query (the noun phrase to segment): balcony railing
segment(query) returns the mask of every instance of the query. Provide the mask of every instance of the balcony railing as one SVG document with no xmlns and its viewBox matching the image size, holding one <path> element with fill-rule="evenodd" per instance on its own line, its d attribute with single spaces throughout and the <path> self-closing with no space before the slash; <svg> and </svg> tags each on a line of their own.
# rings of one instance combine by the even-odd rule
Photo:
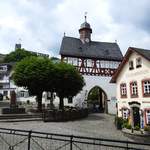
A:
<svg viewBox="0 0 150 150">
<path fill-rule="evenodd" d="M 23 130 L 0 128 L 0 149 L 5 150 L 150 150 L 150 143 L 134 142 L 117 140 L 89 137 L 78 136 L 49 133 L 31 131 Z"/>
</svg>

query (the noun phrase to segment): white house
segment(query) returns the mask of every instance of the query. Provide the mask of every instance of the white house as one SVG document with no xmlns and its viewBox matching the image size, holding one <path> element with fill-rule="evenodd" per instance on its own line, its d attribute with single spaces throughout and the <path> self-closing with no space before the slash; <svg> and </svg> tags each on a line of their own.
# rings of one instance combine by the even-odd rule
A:
<svg viewBox="0 0 150 150">
<path fill-rule="evenodd" d="M 16 89 L 16 86 L 12 83 L 10 79 L 13 66 L 14 66 L 14 63 L 3 63 L 1 64 L 0 65 L 0 92 L 3 96 L 4 99 L 9 99 L 10 97 L 10 92 Z"/>
<path fill-rule="evenodd" d="M 117 101 L 118 115 L 119 117 L 128 118 L 132 126 L 133 127 L 139 125 L 140 125 L 142 129 L 144 125 L 150 124 L 150 50 L 143 49 L 139 48 L 129 47 L 124 57 L 122 62 L 114 75 L 111 80 L 111 83 L 116 83 L 117 85 L 117 93 L 116 91 L 117 97 Z"/>
</svg>

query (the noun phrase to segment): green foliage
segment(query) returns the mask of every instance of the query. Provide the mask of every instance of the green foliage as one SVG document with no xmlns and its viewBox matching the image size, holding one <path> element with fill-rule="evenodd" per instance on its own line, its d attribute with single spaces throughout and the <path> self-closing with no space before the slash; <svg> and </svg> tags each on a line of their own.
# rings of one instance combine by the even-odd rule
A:
<svg viewBox="0 0 150 150">
<path fill-rule="evenodd" d="M 140 130 L 140 126 L 138 125 L 137 124 L 134 128 L 134 130 L 140 131 L 138 130 Z"/>
<path fill-rule="evenodd" d="M 122 129 L 124 120 L 123 119 L 122 117 L 117 117 L 116 115 L 115 120 L 115 122 L 117 129 Z"/>
<path fill-rule="evenodd" d="M 128 123 L 126 126 L 127 129 L 131 129 L 132 128 L 131 124 Z"/>
<path fill-rule="evenodd" d="M 93 88 L 90 92 L 88 96 L 88 102 L 94 104 L 95 104 L 99 103 L 99 89 L 100 91 L 99 86 L 98 88 L 97 86 Z"/>
<path fill-rule="evenodd" d="M 60 59 L 56 57 L 52 57 L 50 58 L 53 63 L 59 63 L 60 61 Z"/>
<path fill-rule="evenodd" d="M 24 49 L 16 49 L 15 51 L 11 52 L 4 57 L 4 62 L 8 63 L 11 62 L 18 62 L 27 57 L 33 56 L 37 56 L 36 55 L 31 53 L 32 52 L 27 51 Z"/>
<path fill-rule="evenodd" d="M 17 63 L 14 71 L 13 78 L 16 85 L 19 86 L 27 88 L 29 91 L 30 95 L 36 95 L 37 97 L 38 107 L 39 111 L 42 107 L 41 104 L 42 106 L 41 100 L 42 102 L 42 95 L 43 91 L 48 91 L 48 88 L 50 91 L 50 85 L 53 74 L 54 73 L 52 73 L 54 69 L 52 62 L 48 59 L 40 57 L 28 57 L 30 58 L 26 58 L 21 61 Z"/>
<path fill-rule="evenodd" d="M 55 86 L 56 84 L 55 91 L 59 97 L 60 99 L 60 109 L 63 109 L 64 105 L 63 100 L 63 98 L 73 97 L 74 96 L 79 92 L 83 89 L 82 88 L 85 84 L 84 80 L 82 76 L 72 65 L 60 62 L 60 63 L 55 64 L 56 68 L 56 76 L 55 76 L 57 80 L 56 81 Z"/>
<path fill-rule="evenodd" d="M 30 58 L 26 58 L 21 61 L 17 63 L 14 71 L 13 78 L 16 85 L 27 88 L 28 89 L 30 94 L 32 95 L 36 95 L 37 96 L 38 108 L 40 111 L 42 108 L 42 93 L 45 91 L 56 92 L 60 99 L 60 107 L 62 110 L 64 106 L 63 102 L 63 98 L 66 98 L 75 96 L 82 88 L 85 84 L 83 78 L 75 68 L 71 65 L 63 63 L 57 63 L 55 64 L 51 62 L 52 61 L 47 58 L 33 57 L 28 57 Z"/>
<path fill-rule="evenodd" d="M 123 128 L 131 129 L 132 128 L 131 124 L 127 123 L 124 123 L 123 126 Z"/>
<path fill-rule="evenodd" d="M 127 119 L 123 119 L 123 123 L 122 127 L 127 129 L 131 129 L 132 127 L 130 123 L 129 125 L 129 120 Z"/>
</svg>

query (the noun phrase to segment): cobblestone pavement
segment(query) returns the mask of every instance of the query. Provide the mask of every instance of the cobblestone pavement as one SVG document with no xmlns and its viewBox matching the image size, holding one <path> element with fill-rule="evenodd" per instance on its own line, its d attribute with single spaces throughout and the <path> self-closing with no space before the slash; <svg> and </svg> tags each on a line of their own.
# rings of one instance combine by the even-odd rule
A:
<svg viewBox="0 0 150 150">
<path fill-rule="evenodd" d="M 114 123 L 114 116 L 113 116 L 106 114 L 90 114 L 88 117 L 81 120 L 76 121 L 60 122 L 46 122 L 38 121 L 22 122 L 2 123 L 1 121 L 0 126 L 0 127 L 18 129 L 29 130 L 54 133 L 64 134 L 68 134 L 75 135 L 92 137 L 105 138 L 121 140 L 131 140 L 122 133 L 121 131 L 117 130 L 116 129 Z"/>
</svg>

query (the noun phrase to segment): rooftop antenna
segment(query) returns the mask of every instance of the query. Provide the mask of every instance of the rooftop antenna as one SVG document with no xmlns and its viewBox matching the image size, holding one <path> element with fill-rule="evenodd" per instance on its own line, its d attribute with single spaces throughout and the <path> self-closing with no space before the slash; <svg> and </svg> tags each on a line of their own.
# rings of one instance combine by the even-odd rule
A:
<svg viewBox="0 0 150 150">
<path fill-rule="evenodd" d="M 87 12 L 84 13 L 85 21 L 86 23 L 87 17 Z"/>
<path fill-rule="evenodd" d="M 64 36 L 65 38 L 66 34 L 64 31 Z"/>
<path fill-rule="evenodd" d="M 117 43 L 117 40 L 115 40 L 115 43 Z"/>
</svg>

